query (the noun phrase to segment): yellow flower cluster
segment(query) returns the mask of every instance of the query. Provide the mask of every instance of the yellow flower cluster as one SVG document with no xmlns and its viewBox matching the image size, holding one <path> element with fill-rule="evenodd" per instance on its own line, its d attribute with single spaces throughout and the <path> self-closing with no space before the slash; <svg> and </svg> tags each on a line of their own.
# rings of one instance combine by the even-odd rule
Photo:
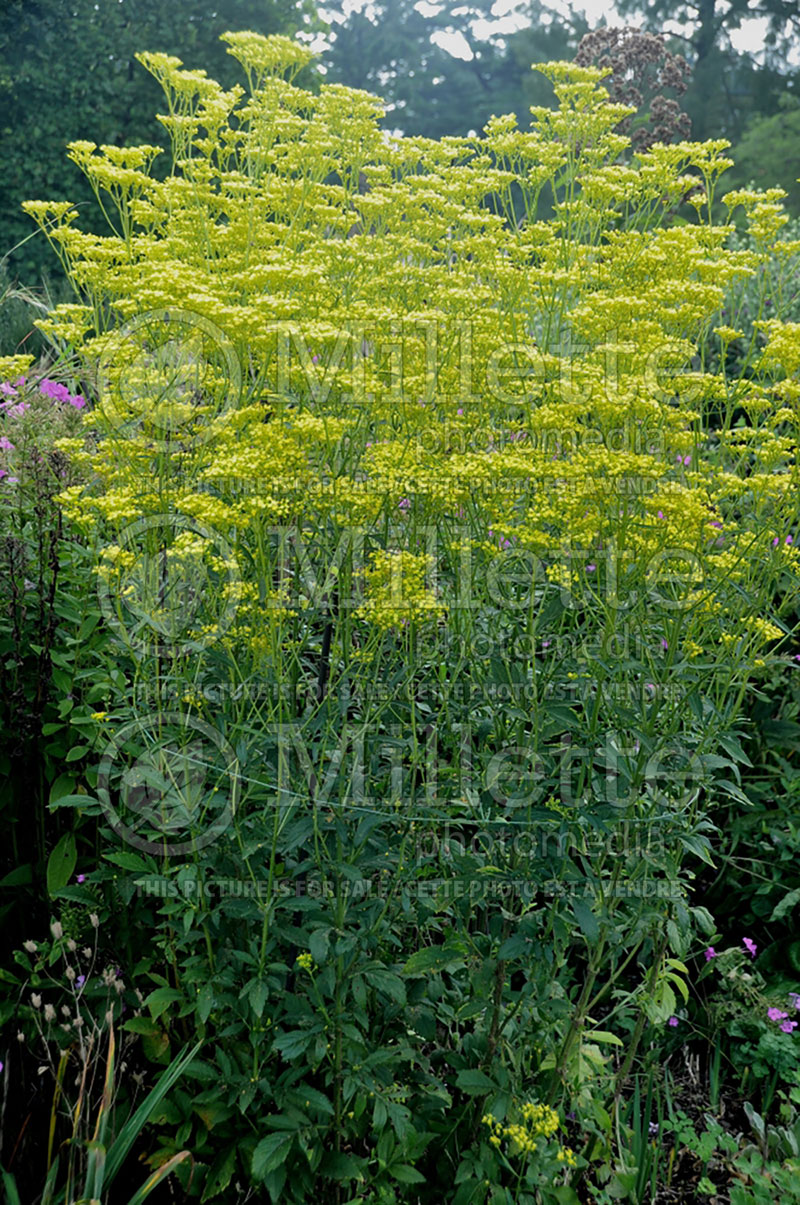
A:
<svg viewBox="0 0 800 1205">
<path fill-rule="evenodd" d="M 489 1112 L 482 1117 L 482 1123 L 491 1130 L 490 1143 L 499 1149 L 504 1141 L 508 1141 L 511 1145 L 512 1154 L 531 1155 L 542 1149 L 538 1140 L 542 1139 L 546 1142 L 558 1132 L 560 1125 L 558 1114 L 550 1106 L 527 1101 L 520 1107 L 520 1122 L 505 1124 L 498 1120 Z M 569 1166 L 575 1166 L 576 1160 L 574 1153 L 569 1147 L 559 1147 L 555 1156 L 559 1162 L 564 1162 Z"/>
<path fill-rule="evenodd" d="M 276 526 L 308 533 L 334 550 L 343 529 L 362 528 L 381 545 L 366 573 L 366 597 L 355 617 L 380 632 L 445 617 L 444 592 L 432 588 L 433 562 L 419 551 L 434 528 L 438 547 L 487 558 L 501 550 L 544 559 L 547 579 L 568 592 L 586 583 L 571 554 L 614 551 L 615 573 L 643 598 L 665 590 L 666 562 L 680 548 L 685 592 L 710 599 L 731 582 L 744 581 L 753 531 L 793 531 L 797 515 L 797 416 L 800 327 L 768 321 L 755 377 L 742 383 L 692 366 L 698 339 L 712 327 L 726 346 L 740 333 L 715 324 L 725 289 L 750 277 L 774 246 L 784 219 L 778 190 L 727 194 L 728 214 L 744 205 L 758 251 L 730 249 L 731 221 L 715 225 L 709 208 L 728 161 L 725 141 L 657 146 L 619 164 L 627 140 L 615 131 L 627 108 L 610 103 L 599 71 L 570 64 L 542 65 L 556 92 L 556 109 L 534 108 L 529 130 L 509 116 L 491 118 L 481 138 L 388 138 L 380 128 L 381 103 L 364 92 L 327 84 L 314 96 L 291 81 L 311 55 L 300 43 L 244 31 L 223 36 L 249 84 L 229 91 L 170 55 L 142 54 L 139 59 L 164 87 L 173 163 L 165 179 L 152 175 L 156 147 L 116 148 L 75 141 L 69 151 L 117 218 L 107 238 L 81 232 L 68 203 L 26 202 L 84 294 L 84 304 L 59 306 L 43 323 L 50 333 L 81 349 L 101 398 L 86 424 L 100 433 L 97 446 L 79 454 L 91 487 L 65 491 L 63 505 L 74 522 L 109 533 L 144 514 L 180 514 L 225 535 L 241 564 L 270 558 Z M 278 654 L 285 609 L 265 617 L 258 598 L 242 595 L 235 633 L 260 657 Z M 748 414 L 749 426 L 720 430 L 711 465 L 702 418 L 711 408 Z M 687 657 L 719 641 L 719 619 L 705 603 L 704 623 L 682 643 Z M 697 222 L 671 226 L 662 218 L 700 179 Z M 552 221 L 537 219 L 538 200 L 549 181 L 556 201 Z M 751 616 L 744 595 L 729 600 L 731 631 Z M 5 377 L 26 370 L 28 359 L 0 363 Z M 782 547 L 774 575 L 795 555 Z"/>
</svg>

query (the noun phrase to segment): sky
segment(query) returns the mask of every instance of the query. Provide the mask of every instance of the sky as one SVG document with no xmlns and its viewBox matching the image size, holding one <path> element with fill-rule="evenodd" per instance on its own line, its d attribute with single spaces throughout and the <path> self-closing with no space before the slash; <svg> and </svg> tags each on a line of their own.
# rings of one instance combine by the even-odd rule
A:
<svg viewBox="0 0 800 1205">
<path fill-rule="evenodd" d="M 573 5 L 566 0 L 545 0 L 549 6 L 563 13 L 583 11 L 592 29 L 601 24 L 615 24 L 616 9 L 605 0 L 578 0 Z M 496 18 L 493 22 L 478 22 L 473 29 L 479 40 L 491 34 L 510 33 L 524 26 L 525 21 L 512 12 L 517 6 L 517 0 L 496 0 L 492 10 Z M 742 23 L 742 28 L 733 33 L 731 40 L 736 50 L 757 53 L 764 48 L 765 20 L 754 19 Z M 459 35 L 434 35 L 434 40 L 456 57 L 465 58 L 471 57 L 467 44 Z M 369 0 L 340 0 L 339 9 L 346 13 L 368 7 Z M 423 13 L 428 9 L 435 11 L 438 6 L 425 0 L 420 0 L 417 6 Z M 676 23 L 670 23 L 676 32 L 682 28 Z M 669 25 L 664 32 L 670 32 Z"/>
</svg>

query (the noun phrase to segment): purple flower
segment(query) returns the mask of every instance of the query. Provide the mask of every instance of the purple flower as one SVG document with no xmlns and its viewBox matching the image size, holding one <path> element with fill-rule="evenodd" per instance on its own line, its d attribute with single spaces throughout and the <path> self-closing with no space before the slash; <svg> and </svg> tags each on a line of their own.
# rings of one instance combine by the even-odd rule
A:
<svg viewBox="0 0 800 1205">
<path fill-rule="evenodd" d="M 777 536 L 773 538 L 772 543 L 773 547 L 777 547 L 779 543 L 779 536 L 778 538 Z"/>
<path fill-rule="evenodd" d="M 743 940 L 743 945 L 753 958 L 756 958 L 757 948 L 756 944 L 750 937 L 745 937 Z"/>
<path fill-rule="evenodd" d="M 796 993 L 789 993 L 789 998 L 796 1010 L 800 1010 L 800 996 Z"/>
<path fill-rule="evenodd" d="M 410 501 L 407 497 L 403 497 L 398 504 L 399 509 L 404 512 L 408 511 L 411 505 Z"/>
<path fill-rule="evenodd" d="M 783 1032 L 790 1033 L 797 1027 L 798 1023 L 799 1022 L 795 1021 L 785 1020 L 780 1026 L 780 1028 Z"/>
<path fill-rule="evenodd" d="M 0 450 L 9 451 L 15 450 L 15 445 L 5 436 L 0 436 Z"/>
<path fill-rule="evenodd" d="M 717 956 L 715 951 L 713 947 L 708 947 L 705 951 L 705 957 L 706 963 Z"/>
<path fill-rule="evenodd" d="M 83 409 L 86 405 L 86 399 L 81 395 L 73 395 L 68 398 L 70 405 L 77 409 Z"/>
<path fill-rule="evenodd" d="M 8 408 L 8 413 L 16 416 L 20 416 L 30 408 L 30 403 L 24 402 L 20 402 Z"/>
<path fill-rule="evenodd" d="M 84 882 L 86 877 L 85 874 L 79 874 L 77 877 L 77 883 L 81 884 L 82 883 Z"/>
<path fill-rule="evenodd" d="M 45 379 L 39 383 L 39 390 L 41 394 L 54 400 L 64 402 L 68 401 L 70 397 L 69 390 L 62 384 L 49 379 Z"/>
<path fill-rule="evenodd" d="M 85 975 L 78 975 L 75 981 L 77 987 L 82 988 L 85 982 Z"/>
<path fill-rule="evenodd" d="M 786 545 L 792 545 L 793 543 L 793 537 L 790 535 L 788 535 L 785 540 Z"/>
<path fill-rule="evenodd" d="M 667 641 L 666 638 L 662 638 L 661 643 L 662 649 L 667 650 L 669 646 Z"/>
<path fill-rule="evenodd" d="M 11 384 L 10 382 L 2 382 L 0 385 L 0 392 L 7 396 L 16 396 L 17 391 Z"/>
<path fill-rule="evenodd" d="M 677 1027 L 679 1023 L 677 1017 L 673 1016 L 668 1019 L 668 1025 L 671 1027 Z"/>
<path fill-rule="evenodd" d="M 595 572 L 597 566 L 593 563 L 589 563 L 586 568 L 587 568 L 587 572 L 591 573 Z"/>
<path fill-rule="evenodd" d="M 660 509 L 657 513 L 658 518 L 663 520 L 664 516 L 662 511 Z"/>
<path fill-rule="evenodd" d="M 462 416 L 463 414 L 463 408 L 458 408 L 457 411 L 457 415 Z"/>
<path fill-rule="evenodd" d="M 686 455 L 683 459 L 683 463 L 686 467 L 687 466 L 691 463 L 691 455 Z"/>
<path fill-rule="evenodd" d="M 780 1021 L 787 1018 L 788 1014 L 775 1007 L 770 1007 L 767 1011 L 768 1019 L 772 1021 Z"/>
</svg>

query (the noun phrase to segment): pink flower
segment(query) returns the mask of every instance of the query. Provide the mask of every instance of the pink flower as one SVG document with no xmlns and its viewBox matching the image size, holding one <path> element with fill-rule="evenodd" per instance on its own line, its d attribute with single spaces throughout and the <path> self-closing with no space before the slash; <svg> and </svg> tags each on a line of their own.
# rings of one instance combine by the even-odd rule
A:
<svg viewBox="0 0 800 1205">
<path fill-rule="evenodd" d="M 770 1007 L 767 1011 L 768 1019 L 772 1021 L 780 1021 L 787 1018 L 788 1014 L 775 1007 Z"/>
<path fill-rule="evenodd" d="M 47 379 L 45 379 L 39 383 L 39 389 L 40 393 L 54 400 L 65 402 L 69 400 L 70 396 L 69 392 L 63 384 Z"/>
<path fill-rule="evenodd" d="M 404 512 L 408 510 L 411 505 L 410 501 L 407 497 L 403 497 L 398 504 L 399 509 Z"/>
<path fill-rule="evenodd" d="M 660 509 L 657 513 L 657 517 L 660 519 L 664 518 L 663 512 Z"/>
<path fill-rule="evenodd" d="M 746 936 L 743 940 L 743 944 L 752 957 L 755 958 L 757 951 L 757 944 L 750 938 Z"/>
<path fill-rule="evenodd" d="M 84 882 L 86 877 L 85 874 L 79 874 L 77 877 L 77 882 L 80 884 Z"/>
<path fill-rule="evenodd" d="M 0 392 L 8 396 L 16 396 L 16 389 L 8 382 L 2 382 L 0 385 Z"/>
<path fill-rule="evenodd" d="M 784 1032 L 789 1033 L 793 1031 L 797 1026 L 799 1022 L 787 1020 L 780 1025 L 780 1029 Z"/>
<path fill-rule="evenodd" d="M 668 1019 L 668 1025 L 671 1027 L 677 1027 L 679 1023 L 677 1017 L 673 1016 Z"/>
<path fill-rule="evenodd" d="M 664 650 L 667 650 L 669 646 L 668 642 L 665 638 L 661 638 L 661 645 Z"/>
<path fill-rule="evenodd" d="M 708 962 L 717 956 L 715 951 L 713 947 L 708 947 L 705 951 L 705 960 Z"/>
<path fill-rule="evenodd" d="M 5 436 L 1 436 L 0 439 L 0 450 L 8 451 L 12 451 L 15 449 L 15 445 Z"/>
<path fill-rule="evenodd" d="M 73 395 L 68 398 L 69 404 L 78 409 L 83 409 L 86 405 L 86 399 L 81 395 Z"/>
</svg>

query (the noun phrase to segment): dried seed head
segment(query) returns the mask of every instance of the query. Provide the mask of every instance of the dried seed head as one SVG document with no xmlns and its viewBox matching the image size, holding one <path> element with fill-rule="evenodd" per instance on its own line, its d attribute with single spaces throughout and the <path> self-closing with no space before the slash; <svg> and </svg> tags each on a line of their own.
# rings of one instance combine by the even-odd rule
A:
<svg viewBox="0 0 800 1205">
<path fill-rule="evenodd" d="M 59 921 L 55 921 L 50 925 L 52 936 L 57 940 L 61 939 L 63 935 L 63 929 L 61 924 Z"/>
</svg>

